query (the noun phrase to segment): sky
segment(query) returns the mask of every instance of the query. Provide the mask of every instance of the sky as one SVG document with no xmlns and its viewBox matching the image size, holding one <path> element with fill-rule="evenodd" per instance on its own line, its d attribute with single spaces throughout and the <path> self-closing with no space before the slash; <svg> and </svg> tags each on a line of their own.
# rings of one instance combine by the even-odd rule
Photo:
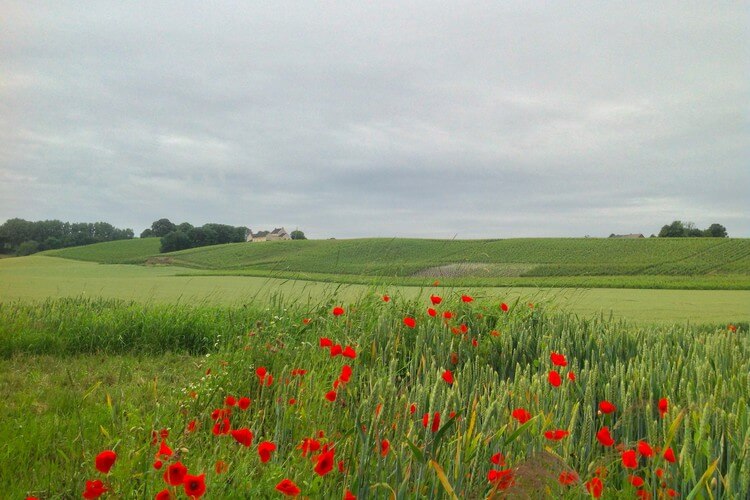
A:
<svg viewBox="0 0 750 500">
<path fill-rule="evenodd" d="M 479 238 L 607 236 L 611 233 L 654 233 L 673 220 L 693 221 L 700 229 L 718 221 L 735 237 L 750 237 L 750 17 L 745 2 L 638 1 L 626 2 L 437 2 L 235 2 L 1 1 L 0 10 L 0 222 L 15 217 L 31 220 L 104 221 L 139 232 L 161 217 L 197 225 L 213 222 L 263 229 L 301 229 L 310 238 L 396 237 Z"/>
</svg>

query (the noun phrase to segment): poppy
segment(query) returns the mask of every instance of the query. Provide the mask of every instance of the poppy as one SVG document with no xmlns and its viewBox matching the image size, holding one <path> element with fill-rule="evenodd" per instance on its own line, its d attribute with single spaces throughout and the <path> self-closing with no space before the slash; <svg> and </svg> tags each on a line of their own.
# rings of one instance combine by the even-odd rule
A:
<svg viewBox="0 0 750 500">
<path fill-rule="evenodd" d="M 237 406 L 242 410 L 247 410 L 251 403 L 251 401 L 249 397 L 241 397 L 238 401 L 238 402 Z"/>
<path fill-rule="evenodd" d="M 454 352 L 451 352 L 450 356 L 450 360 L 451 364 L 455 365 L 457 364 L 459 360 L 458 353 Z"/>
<path fill-rule="evenodd" d="M 86 481 L 85 489 L 82 496 L 87 499 L 95 499 L 99 497 L 103 494 L 108 491 L 108 489 L 101 480 L 94 480 L 92 481 Z"/>
<path fill-rule="evenodd" d="M 503 312 L 508 312 L 509 308 L 509 307 L 505 302 L 501 303 L 500 307 Z"/>
<path fill-rule="evenodd" d="M 553 351 L 550 355 L 550 359 L 552 363 L 556 366 L 560 366 L 562 367 L 567 366 L 567 362 L 566 357 L 562 354 L 557 353 Z"/>
<path fill-rule="evenodd" d="M 271 453 L 276 450 L 276 446 L 273 442 L 263 441 L 258 446 L 258 452 L 261 462 L 265 463 L 269 461 L 271 457 Z"/>
<path fill-rule="evenodd" d="M 571 371 L 569 372 L 568 372 L 567 376 L 569 380 L 574 382 L 576 379 L 575 373 Z"/>
<path fill-rule="evenodd" d="M 376 405 L 375 414 L 377 416 L 379 416 L 382 410 L 382 403 L 378 403 L 377 407 Z"/>
<path fill-rule="evenodd" d="M 299 495 L 301 491 L 297 485 L 289 479 L 284 479 L 276 485 L 275 489 L 285 495 L 288 496 L 294 497 Z"/>
<path fill-rule="evenodd" d="M 654 456 L 654 451 L 650 445 L 645 441 L 639 441 L 637 447 L 638 447 L 638 451 L 642 456 L 647 457 L 649 458 Z"/>
<path fill-rule="evenodd" d="M 342 356 L 352 359 L 356 359 L 356 352 L 352 347 L 347 345 L 343 350 L 342 352 Z"/>
<path fill-rule="evenodd" d="M 319 454 L 315 459 L 316 463 L 314 470 L 318 475 L 323 476 L 329 473 L 333 469 L 334 463 L 334 450 L 332 449 L 329 450 L 324 447 L 324 451 Z"/>
<path fill-rule="evenodd" d="M 615 442 L 610 433 L 607 426 L 603 427 L 597 432 L 596 437 L 597 439 L 603 446 L 608 447 L 612 446 Z"/>
<path fill-rule="evenodd" d="M 637 490 L 636 493 L 636 498 L 640 499 L 641 500 L 650 500 L 653 498 L 652 497 L 651 493 L 646 490 Z"/>
<path fill-rule="evenodd" d="M 187 468 L 180 462 L 175 462 L 167 467 L 167 469 L 164 474 L 163 478 L 166 483 L 172 486 L 176 486 L 182 484 L 187 473 Z"/>
<path fill-rule="evenodd" d="M 548 380 L 550 384 L 554 387 L 559 387 L 561 384 L 561 379 L 560 375 L 557 371 L 553 370 L 550 370 L 548 376 Z"/>
<path fill-rule="evenodd" d="M 302 376 L 306 374 L 307 372 L 307 370 L 301 369 L 293 369 L 291 373 L 292 376 Z"/>
<path fill-rule="evenodd" d="M 644 479 L 638 476 L 634 475 L 630 475 L 629 477 L 628 475 L 628 481 L 636 488 L 640 488 L 645 483 Z"/>
<path fill-rule="evenodd" d="M 496 465 L 501 466 L 501 467 L 506 465 L 505 460 L 505 458 L 502 453 L 498 452 L 491 457 L 490 461 Z"/>
<path fill-rule="evenodd" d="M 302 450 L 302 456 L 304 457 L 311 453 L 320 450 L 320 442 L 315 439 L 311 438 L 304 438 L 301 444 L 296 448 Z"/>
<path fill-rule="evenodd" d="M 333 344 L 332 340 L 328 338 L 324 337 L 321 337 L 319 340 L 319 346 L 322 347 L 331 347 Z"/>
<path fill-rule="evenodd" d="M 461 324 L 459 328 L 461 333 L 466 334 L 468 331 L 468 326 L 465 324 Z"/>
<path fill-rule="evenodd" d="M 406 316 L 408 317 L 404 317 L 403 322 L 406 326 L 412 329 L 416 327 L 416 322 L 414 318 L 410 317 Z"/>
<path fill-rule="evenodd" d="M 292 405 L 296 404 L 296 400 L 295 398 L 291 398 L 288 400 L 288 404 L 291 405 Z"/>
<path fill-rule="evenodd" d="M 344 500 L 357 500 L 357 498 L 351 491 L 347 489 L 345 492 L 343 499 Z"/>
<path fill-rule="evenodd" d="M 341 307 L 338 306 L 333 308 L 332 312 L 334 316 L 338 316 L 343 315 L 345 311 L 343 311 L 345 310 Z"/>
<path fill-rule="evenodd" d="M 192 433 L 193 431 L 194 433 L 197 428 L 197 424 L 196 420 L 191 420 L 188 424 L 186 428 L 187 432 Z"/>
<path fill-rule="evenodd" d="M 239 443 L 246 447 L 251 446 L 253 438 L 253 432 L 246 428 L 242 428 L 240 429 L 232 430 L 231 433 L 232 437 Z"/>
<path fill-rule="evenodd" d="M 380 447 L 380 452 L 381 456 L 385 457 L 389 452 L 390 448 L 390 443 L 387 439 L 383 439 L 381 442 Z"/>
<path fill-rule="evenodd" d="M 517 420 L 521 424 L 523 424 L 530 420 L 532 416 L 528 411 L 523 408 L 515 408 L 512 413 L 512 417 Z"/>
<path fill-rule="evenodd" d="M 311 319 L 309 318 L 303 318 L 302 322 L 303 322 L 304 325 L 306 325 L 310 323 L 311 321 Z"/>
<path fill-rule="evenodd" d="M 728 331 L 735 332 L 737 331 L 737 327 L 733 324 L 729 324 L 727 327 Z"/>
<path fill-rule="evenodd" d="M 153 464 L 153 468 L 157 470 L 159 470 L 162 468 L 163 464 L 164 463 L 160 460 L 156 460 Z"/>
<path fill-rule="evenodd" d="M 599 477 L 594 477 L 586 483 L 586 488 L 589 493 L 595 498 L 600 498 L 602 494 L 603 490 L 603 483 Z"/>
<path fill-rule="evenodd" d="M 428 315 L 432 317 L 436 317 L 437 313 L 437 311 L 433 308 L 428 308 L 427 311 Z"/>
<path fill-rule="evenodd" d="M 98 454 L 95 458 L 95 468 L 100 472 L 104 474 L 108 473 L 114 464 L 117 458 L 117 456 L 115 452 L 111 450 L 105 450 Z"/>
<path fill-rule="evenodd" d="M 606 400 L 604 400 L 599 403 L 599 409 L 602 413 L 607 414 L 609 414 L 617 411 L 617 407 L 613 404 Z"/>
<path fill-rule="evenodd" d="M 230 432 L 231 427 L 230 420 L 226 417 L 215 423 L 212 429 L 212 433 L 217 436 L 227 434 Z"/>
<path fill-rule="evenodd" d="M 579 478 L 575 472 L 571 471 L 565 471 L 560 474 L 558 480 L 560 484 L 565 486 L 569 486 L 578 482 Z"/>
<path fill-rule="evenodd" d="M 446 319 L 451 319 L 453 316 L 452 312 L 448 311 L 445 311 L 443 314 L 443 318 Z"/>
<path fill-rule="evenodd" d="M 196 476 L 185 474 L 183 482 L 183 487 L 186 495 L 190 498 L 198 498 L 202 496 L 205 492 L 206 487 L 205 484 L 205 474 L 203 474 Z"/>
<path fill-rule="evenodd" d="M 434 434 L 439 429 L 440 421 L 440 414 L 439 412 L 435 412 L 433 416 L 432 427 L 431 425 L 431 430 Z"/>
<path fill-rule="evenodd" d="M 336 391 L 332 390 L 328 392 L 327 392 L 324 398 L 331 402 L 333 402 L 335 401 L 337 396 Z"/>
<path fill-rule="evenodd" d="M 676 457 L 671 447 L 666 449 L 663 455 L 664 459 L 669 462 L 671 463 L 675 463 L 676 461 Z"/>
<path fill-rule="evenodd" d="M 671 489 L 667 489 L 667 495 L 670 497 L 674 497 L 678 496 L 678 494 L 675 490 L 670 488 Z"/>
<path fill-rule="evenodd" d="M 512 469 L 508 469 L 504 470 L 490 470 L 487 477 L 489 482 L 493 483 L 494 486 L 498 489 L 504 490 L 510 487 L 515 483 L 513 471 Z"/>
<path fill-rule="evenodd" d="M 454 382 L 454 378 L 452 372 L 449 370 L 445 370 L 442 375 L 442 379 L 451 386 Z"/>
<path fill-rule="evenodd" d="M 256 369 L 256 376 L 261 380 L 265 378 L 267 374 L 267 370 L 265 367 L 261 366 Z"/>
<path fill-rule="evenodd" d="M 430 298 L 430 300 L 433 305 L 438 305 L 442 302 L 442 298 L 439 296 L 435 295 L 431 295 Z"/>
<path fill-rule="evenodd" d="M 175 498 L 169 489 L 165 489 L 158 492 L 155 497 L 155 500 L 172 500 Z"/>
<path fill-rule="evenodd" d="M 661 468 L 657 468 L 655 472 L 656 472 L 657 477 L 662 478 L 664 474 L 664 470 Z"/>
<path fill-rule="evenodd" d="M 342 354 L 343 352 L 342 346 L 339 344 L 335 344 L 330 347 L 330 356 L 333 357 L 337 356 Z"/>
<path fill-rule="evenodd" d="M 478 346 L 478 342 L 476 338 L 472 338 L 472 345 L 473 347 L 477 347 Z"/>
<path fill-rule="evenodd" d="M 344 365 L 341 370 L 341 373 L 339 377 L 339 380 L 343 382 L 349 382 L 350 378 L 352 374 L 352 368 L 348 365 Z"/>
<path fill-rule="evenodd" d="M 229 468 L 229 464 L 221 460 L 217 460 L 215 464 L 215 470 L 216 474 L 222 474 L 227 472 Z"/>
<path fill-rule="evenodd" d="M 382 297 L 382 300 L 385 302 L 389 302 L 390 300 L 390 296 L 386 294 L 385 293 Z"/>
<path fill-rule="evenodd" d="M 638 461 L 636 456 L 636 452 L 633 450 L 628 450 L 623 452 L 621 456 L 622 463 L 624 467 L 629 468 L 635 469 L 638 465 Z"/>
<path fill-rule="evenodd" d="M 415 413 L 417 408 L 416 409 L 416 404 L 411 404 L 409 408 L 410 414 L 414 414 Z"/>
<path fill-rule="evenodd" d="M 464 303 L 469 303 L 473 301 L 474 300 L 473 297 L 472 297 L 468 295 L 463 295 L 462 294 L 461 299 Z"/>
<path fill-rule="evenodd" d="M 422 423 L 423 427 L 427 427 L 429 423 L 429 413 L 425 413 L 422 417 Z"/>
<path fill-rule="evenodd" d="M 661 398 L 658 403 L 658 409 L 660 413 L 660 416 L 663 418 L 668 411 L 668 405 L 669 407 L 668 399 L 666 398 Z"/>
<path fill-rule="evenodd" d="M 236 401 L 235 397 L 230 395 L 225 398 L 225 405 L 230 407 L 236 405 Z"/>
<path fill-rule="evenodd" d="M 558 441 L 564 438 L 569 435 L 569 431 L 565 430 L 557 429 L 558 430 L 545 431 L 545 437 L 549 440 Z"/>
</svg>

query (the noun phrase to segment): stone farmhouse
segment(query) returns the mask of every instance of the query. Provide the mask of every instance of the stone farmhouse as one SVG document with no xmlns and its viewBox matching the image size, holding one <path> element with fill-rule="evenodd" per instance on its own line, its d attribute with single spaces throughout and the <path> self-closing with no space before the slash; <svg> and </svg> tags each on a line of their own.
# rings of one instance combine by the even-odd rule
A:
<svg viewBox="0 0 750 500">
<path fill-rule="evenodd" d="M 633 239 L 644 238 L 644 235 L 639 233 L 624 234 L 620 235 L 612 233 L 609 237 L 610 238 L 624 238 Z"/>
<path fill-rule="evenodd" d="M 280 228 L 276 228 L 272 231 L 261 231 L 254 233 L 249 229 L 248 234 L 246 240 L 248 242 L 277 241 L 278 240 L 291 240 L 290 234 L 282 227 Z"/>
</svg>

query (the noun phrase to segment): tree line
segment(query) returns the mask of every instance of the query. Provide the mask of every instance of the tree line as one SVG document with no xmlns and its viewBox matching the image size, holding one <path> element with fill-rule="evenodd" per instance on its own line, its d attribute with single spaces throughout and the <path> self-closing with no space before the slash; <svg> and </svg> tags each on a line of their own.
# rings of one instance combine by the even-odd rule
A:
<svg viewBox="0 0 750 500">
<path fill-rule="evenodd" d="M 120 229 L 106 222 L 99 222 L 89 223 L 83 222 L 73 223 L 56 220 L 30 221 L 18 218 L 13 218 L 0 225 L 0 253 L 13 253 L 17 255 L 27 255 L 46 250 L 85 245 L 95 243 L 133 238 L 134 234 L 132 228 Z"/>
<path fill-rule="evenodd" d="M 169 219 L 163 218 L 152 223 L 151 227 L 143 231 L 140 236 L 141 238 L 160 237 L 161 241 L 160 252 L 162 253 L 198 247 L 229 243 L 245 242 L 250 231 L 247 227 L 241 226 L 237 227 L 223 224 L 209 223 L 196 227 L 189 223 L 174 224 Z"/>
<path fill-rule="evenodd" d="M 727 230 L 723 225 L 716 223 L 711 224 L 708 228 L 702 230 L 696 227 L 694 223 L 677 220 L 668 225 L 664 225 L 658 235 L 658 237 L 719 237 L 723 238 L 728 236 Z"/>
</svg>

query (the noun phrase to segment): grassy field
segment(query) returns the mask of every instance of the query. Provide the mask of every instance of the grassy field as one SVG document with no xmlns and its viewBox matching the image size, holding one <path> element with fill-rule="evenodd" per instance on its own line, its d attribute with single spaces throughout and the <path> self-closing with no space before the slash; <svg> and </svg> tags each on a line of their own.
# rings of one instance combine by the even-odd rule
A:
<svg viewBox="0 0 750 500">
<path fill-rule="evenodd" d="M 103 297 L 147 302 L 217 305 L 234 305 L 251 303 L 268 304 L 280 295 L 291 301 L 314 305 L 327 300 L 335 294 L 343 300 L 352 300 L 365 293 L 373 295 L 385 293 L 411 298 L 430 295 L 436 287 L 393 286 L 385 283 L 368 286 L 273 278 L 189 275 L 193 270 L 171 266 L 106 265 L 42 256 L 0 260 L 0 302 L 17 300 L 36 301 L 52 297 Z M 726 324 L 750 319 L 750 290 L 703 290 L 523 288 L 459 287 L 479 297 L 490 300 L 511 302 L 520 299 L 524 300 L 554 302 L 559 307 L 584 316 L 612 313 L 616 318 L 626 318 L 643 323 L 661 322 Z"/>
<path fill-rule="evenodd" d="M 48 252 L 52 256 L 107 263 L 149 263 L 207 270 L 228 274 L 285 277 L 368 284 L 375 278 L 402 285 L 424 285 L 435 279 L 452 286 L 610 287 L 617 288 L 732 289 L 750 289 L 750 240 L 697 238 L 680 239 L 547 239 L 457 240 L 377 239 L 272 242 L 256 244 L 232 244 L 198 248 L 165 254 L 157 254 L 157 239 L 122 241 Z"/>
<path fill-rule="evenodd" d="M 97 300 L 67 300 L 2 306 L 0 313 L 5 329 L 0 346 L 10 357 L 0 358 L 0 411 L 0 471 L 16 470 L 23 463 L 23 474 L 0 474 L 3 497 L 79 498 L 88 481 L 101 480 L 116 498 L 152 498 L 165 488 L 178 498 L 186 498 L 183 485 L 167 486 L 164 471 L 179 462 L 193 475 L 203 475 L 206 498 L 281 498 L 276 488 L 286 478 L 311 498 L 341 498 L 348 489 L 359 498 L 584 498 L 601 486 L 604 498 L 634 498 L 633 475 L 644 481 L 639 489 L 657 498 L 677 493 L 686 498 L 745 498 L 750 491 L 750 414 L 747 409 L 750 376 L 750 340 L 745 323 L 735 331 L 707 326 L 638 326 L 609 319 L 583 319 L 561 312 L 547 311 L 545 304 L 512 303 L 507 313 L 479 298 L 469 303 L 442 290 L 442 302 L 434 306 L 428 298 L 363 296 L 351 303 L 331 297 L 316 305 L 280 302 L 260 307 L 160 306 Z M 96 471 L 94 457 L 103 450 L 114 450 L 117 459 L 109 473 Z M 19 343 L 19 339 L 52 336 L 56 330 L 62 339 L 34 355 L 45 342 Z M 320 339 L 352 348 L 348 358 L 338 355 Z M 255 434 L 248 447 L 239 443 L 244 428 Z M 274 445 L 267 461 L 260 460 L 263 441 Z M 600 403 L 606 400 L 616 407 L 612 413 L 601 413 Z M 520 408 L 529 413 L 525 424 L 512 415 Z M 161 439 L 174 454 L 157 455 Z M 552 370 L 563 377 L 558 387 L 550 383 Z M 246 411 L 236 405 L 240 396 L 251 400 Z M 606 426 L 614 443 L 596 436 Z M 303 453 L 302 443 L 322 447 Z M 164 343 L 153 334 L 171 331 Z M 430 305 L 438 310 L 437 318 L 426 314 Z M 334 306 L 343 306 L 341 316 L 332 315 Z M 224 424 L 239 434 L 222 434 Z M 147 355 L 131 352 L 142 344 Z M 403 319 L 414 318 L 413 329 Z"/>
</svg>

